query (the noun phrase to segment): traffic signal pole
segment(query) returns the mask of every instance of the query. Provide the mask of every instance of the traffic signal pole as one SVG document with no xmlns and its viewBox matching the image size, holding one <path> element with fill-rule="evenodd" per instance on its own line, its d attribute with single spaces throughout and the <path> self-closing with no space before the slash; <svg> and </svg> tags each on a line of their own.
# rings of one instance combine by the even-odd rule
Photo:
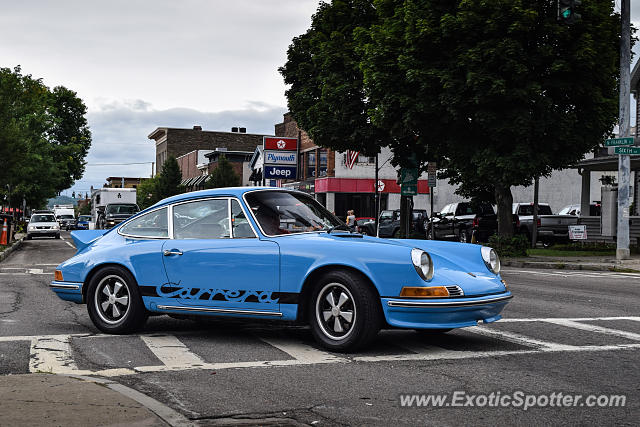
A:
<svg viewBox="0 0 640 427">
<path fill-rule="evenodd" d="M 619 111 L 619 137 L 630 137 L 630 39 L 631 35 L 630 28 L 630 0 L 621 0 L 621 30 L 620 53 L 620 88 Z M 616 260 L 630 259 L 629 240 L 629 222 L 630 208 L 629 197 L 630 175 L 630 155 L 619 154 L 618 169 L 618 207 Z"/>
</svg>

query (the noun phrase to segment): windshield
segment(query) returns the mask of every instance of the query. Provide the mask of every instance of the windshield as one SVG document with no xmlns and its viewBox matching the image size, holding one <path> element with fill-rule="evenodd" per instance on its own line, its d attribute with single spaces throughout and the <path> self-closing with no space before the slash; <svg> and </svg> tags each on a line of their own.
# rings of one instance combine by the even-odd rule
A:
<svg viewBox="0 0 640 427">
<path fill-rule="evenodd" d="M 71 215 L 59 215 L 58 218 L 61 219 L 73 219 L 73 216 Z"/>
<path fill-rule="evenodd" d="M 91 221 L 91 216 L 89 215 L 81 215 L 80 217 L 79 215 L 78 221 Z"/>
<path fill-rule="evenodd" d="M 138 212 L 138 207 L 134 204 L 115 204 L 111 205 L 108 205 L 106 209 L 106 214 L 133 214 Z"/>
<path fill-rule="evenodd" d="M 313 198 L 303 194 L 280 191 L 256 191 L 246 194 L 245 198 L 256 220 L 265 234 L 269 236 L 325 230 L 344 224 L 330 213 Z"/>
<path fill-rule="evenodd" d="M 534 214 L 533 211 L 533 205 L 520 205 L 518 213 L 518 215 L 525 216 L 531 216 Z M 551 208 L 547 205 L 539 205 L 538 208 L 538 215 L 552 215 L 552 213 Z"/>
<path fill-rule="evenodd" d="M 56 222 L 55 216 L 51 215 L 41 214 L 39 215 L 33 215 L 30 222 Z"/>
</svg>

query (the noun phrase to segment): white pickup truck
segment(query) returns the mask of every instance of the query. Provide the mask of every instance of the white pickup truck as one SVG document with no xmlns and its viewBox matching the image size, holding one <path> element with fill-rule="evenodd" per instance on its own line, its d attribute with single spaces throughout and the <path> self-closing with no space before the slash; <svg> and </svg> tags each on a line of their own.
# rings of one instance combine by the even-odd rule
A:
<svg viewBox="0 0 640 427">
<path fill-rule="evenodd" d="M 568 242 L 568 229 L 569 225 L 576 225 L 579 217 L 571 215 L 553 215 L 550 206 L 545 203 L 538 203 L 537 233 L 537 240 L 544 243 L 564 242 Z M 530 241 L 533 231 L 533 203 L 514 203 L 512 213 L 518 215 L 520 222 L 520 226 L 519 233 L 525 235 Z"/>
</svg>

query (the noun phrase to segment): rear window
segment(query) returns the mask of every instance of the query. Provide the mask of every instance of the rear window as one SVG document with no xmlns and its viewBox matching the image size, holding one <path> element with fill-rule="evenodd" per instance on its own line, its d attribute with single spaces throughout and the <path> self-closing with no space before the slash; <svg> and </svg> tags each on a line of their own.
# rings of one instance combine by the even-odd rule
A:
<svg viewBox="0 0 640 427">
<path fill-rule="evenodd" d="M 456 216 L 463 215 L 491 215 L 495 213 L 492 206 L 489 204 L 481 203 L 483 204 L 467 203 L 458 203 L 455 214 Z"/>
<path fill-rule="evenodd" d="M 78 218 L 79 221 L 91 221 L 91 216 L 85 215 L 83 215 Z"/>
<path fill-rule="evenodd" d="M 63 219 L 73 219 L 73 216 L 71 215 L 59 215 L 58 218 Z"/>
<path fill-rule="evenodd" d="M 133 214 L 138 212 L 138 207 L 134 204 L 120 204 L 116 205 L 108 205 L 105 213 L 112 214 Z"/>
<path fill-rule="evenodd" d="M 520 205 L 518 213 L 518 215 L 525 216 L 530 216 L 534 214 L 533 211 L 534 206 L 532 205 Z M 539 205 L 538 208 L 538 215 L 552 215 L 552 212 L 550 206 L 546 205 Z"/>
</svg>

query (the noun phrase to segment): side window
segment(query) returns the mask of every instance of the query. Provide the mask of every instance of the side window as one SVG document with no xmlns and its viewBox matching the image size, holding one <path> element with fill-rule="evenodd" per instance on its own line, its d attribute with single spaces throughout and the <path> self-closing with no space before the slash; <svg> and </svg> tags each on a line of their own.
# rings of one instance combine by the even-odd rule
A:
<svg viewBox="0 0 640 427">
<path fill-rule="evenodd" d="M 253 231 L 244 213 L 238 200 L 232 199 L 231 204 L 231 215 L 232 213 L 231 221 L 233 229 L 233 238 L 255 238 L 256 236 Z"/>
<path fill-rule="evenodd" d="M 168 238 L 167 208 L 165 207 L 140 216 L 126 224 L 120 229 L 120 233 L 126 235 L 142 237 Z"/>
<path fill-rule="evenodd" d="M 211 200 L 206 200 L 190 202 L 173 206 L 173 233 L 174 239 L 218 239 L 230 237 L 228 203 L 228 199 L 215 199 Z"/>
<path fill-rule="evenodd" d="M 447 205 L 445 209 L 446 209 L 445 214 L 443 215 L 448 216 L 453 216 L 453 211 L 456 205 Z"/>
</svg>

